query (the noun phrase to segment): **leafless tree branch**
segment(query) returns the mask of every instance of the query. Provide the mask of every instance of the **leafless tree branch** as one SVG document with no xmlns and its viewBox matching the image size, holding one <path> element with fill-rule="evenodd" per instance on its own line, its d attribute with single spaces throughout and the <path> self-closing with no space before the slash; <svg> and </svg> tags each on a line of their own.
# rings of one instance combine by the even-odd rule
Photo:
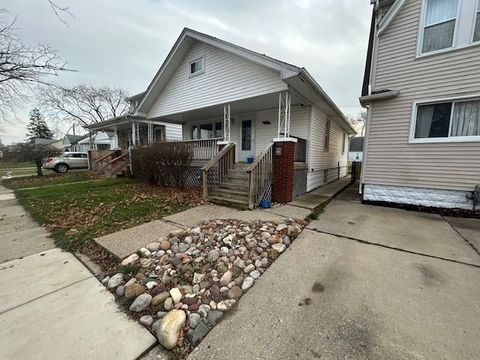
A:
<svg viewBox="0 0 480 360">
<path fill-rule="evenodd" d="M 86 85 L 79 85 L 72 87 L 44 87 L 39 94 L 39 105 L 54 117 L 58 117 L 66 121 L 70 121 L 78 124 L 83 127 L 128 113 L 129 105 L 126 99 L 126 92 L 120 89 L 107 87 L 97 87 Z"/>
<path fill-rule="evenodd" d="M 66 27 L 70 27 L 67 21 L 62 17 L 62 14 L 66 15 L 72 18 L 75 18 L 69 7 L 64 7 L 60 6 L 51 0 L 48 0 L 49 3 L 54 13 L 58 20 L 62 22 Z"/>
</svg>

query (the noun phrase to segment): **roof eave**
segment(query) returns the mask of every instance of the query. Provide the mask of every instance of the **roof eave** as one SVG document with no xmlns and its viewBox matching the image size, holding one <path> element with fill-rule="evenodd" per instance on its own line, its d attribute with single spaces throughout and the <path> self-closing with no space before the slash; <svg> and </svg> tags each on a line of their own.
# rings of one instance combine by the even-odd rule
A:
<svg viewBox="0 0 480 360">
<path fill-rule="evenodd" d="M 302 69 L 299 75 L 304 77 L 309 83 L 312 87 L 321 97 L 334 111 L 347 128 L 350 134 L 354 135 L 358 133 L 356 131 L 343 113 L 334 102 L 309 73 L 304 67 Z"/>
</svg>

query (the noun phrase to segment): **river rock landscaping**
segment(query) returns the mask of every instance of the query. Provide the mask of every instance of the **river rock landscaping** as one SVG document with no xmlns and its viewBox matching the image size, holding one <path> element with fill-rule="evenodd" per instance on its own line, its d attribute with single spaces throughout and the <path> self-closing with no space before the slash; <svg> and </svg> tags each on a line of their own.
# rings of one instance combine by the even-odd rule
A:
<svg viewBox="0 0 480 360">
<path fill-rule="evenodd" d="M 181 229 L 173 231 L 167 236 L 160 237 L 157 242 L 148 244 L 143 248 L 123 260 L 117 272 L 103 278 L 102 283 L 113 293 L 130 314 L 153 333 L 163 347 L 181 354 L 190 352 L 208 333 L 254 284 L 281 253 L 285 251 L 306 225 L 304 221 L 290 219 L 282 223 L 254 221 L 220 220 L 203 221 L 200 226 L 185 230 Z"/>
</svg>

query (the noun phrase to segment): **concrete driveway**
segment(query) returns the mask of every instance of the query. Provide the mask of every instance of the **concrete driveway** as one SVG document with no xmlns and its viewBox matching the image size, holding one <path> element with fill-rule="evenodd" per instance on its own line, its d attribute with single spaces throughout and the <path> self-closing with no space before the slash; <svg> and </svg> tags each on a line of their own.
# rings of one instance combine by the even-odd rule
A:
<svg viewBox="0 0 480 360">
<path fill-rule="evenodd" d="M 480 256 L 455 227 L 454 223 L 437 216 L 363 205 L 345 196 L 341 196 L 327 207 L 325 211 L 266 272 L 257 283 L 241 300 L 237 309 L 216 327 L 211 332 L 191 355 L 190 359 L 444 359 L 479 359 L 480 307 L 477 302 L 480 297 Z M 480 219 L 463 224 L 472 238 L 480 238 Z"/>
</svg>

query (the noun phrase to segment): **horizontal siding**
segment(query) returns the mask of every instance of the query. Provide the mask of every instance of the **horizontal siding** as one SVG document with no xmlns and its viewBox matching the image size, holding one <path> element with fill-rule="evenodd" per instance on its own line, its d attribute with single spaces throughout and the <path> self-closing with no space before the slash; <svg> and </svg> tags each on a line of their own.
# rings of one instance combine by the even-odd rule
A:
<svg viewBox="0 0 480 360">
<path fill-rule="evenodd" d="M 231 139 L 237 146 L 237 160 L 240 141 L 240 128 L 242 120 L 253 120 L 253 138 L 252 138 L 254 154 L 255 156 L 259 154 L 277 137 L 278 127 L 278 109 L 271 109 L 245 114 L 231 114 L 233 121 L 231 125 Z M 291 111 L 291 135 L 308 140 L 308 132 L 309 116 L 310 112 L 308 107 L 293 107 Z M 191 128 L 193 124 L 218 122 L 223 120 L 223 118 L 214 118 L 184 125 L 184 139 L 191 139 Z M 270 124 L 264 124 L 264 122 L 270 122 Z"/>
<path fill-rule="evenodd" d="M 168 115 L 242 99 L 284 90 L 288 87 L 281 79 L 279 73 L 241 58 L 225 51 L 197 41 L 192 46 L 148 112 L 148 117 L 152 118 Z M 188 62 L 203 56 L 205 73 L 189 78 Z"/>
<path fill-rule="evenodd" d="M 331 120 L 331 125 L 330 144 L 328 152 L 324 151 L 325 139 L 325 134 L 327 115 L 315 106 L 312 109 L 310 137 L 309 156 L 309 171 L 307 175 L 307 191 L 311 191 L 315 188 L 324 184 L 324 169 L 336 169 L 339 162 L 341 168 L 346 167 L 347 165 L 348 152 L 346 150 L 349 146 L 347 137 L 345 148 L 342 152 L 343 138 L 343 130 L 335 121 Z M 329 181 L 335 180 L 338 176 L 337 170 L 329 172 Z"/>
<path fill-rule="evenodd" d="M 165 131 L 166 135 L 165 135 L 167 140 L 182 140 L 182 125 L 170 124 L 166 125 L 165 126 Z"/>
<path fill-rule="evenodd" d="M 414 101 L 476 95 L 480 94 L 480 47 L 476 46 L 416 59 L 417 40 L 420 18 L 421 1 L 408 0 L 385 32 L 380 36 L 376 71 L 374 77 L 374 88 L 400 90 L 400 96 L 391 100 L 375 102 L 370 108 L 370 120 L 368 128 L 368 140 L 365 170 L 365 184 L 405 186 L 454 190 L 471 190 L 474 185 L 480 183 L 480 142 L 413 144 L 409 143 L 410 126 Z"/>
</svg>

